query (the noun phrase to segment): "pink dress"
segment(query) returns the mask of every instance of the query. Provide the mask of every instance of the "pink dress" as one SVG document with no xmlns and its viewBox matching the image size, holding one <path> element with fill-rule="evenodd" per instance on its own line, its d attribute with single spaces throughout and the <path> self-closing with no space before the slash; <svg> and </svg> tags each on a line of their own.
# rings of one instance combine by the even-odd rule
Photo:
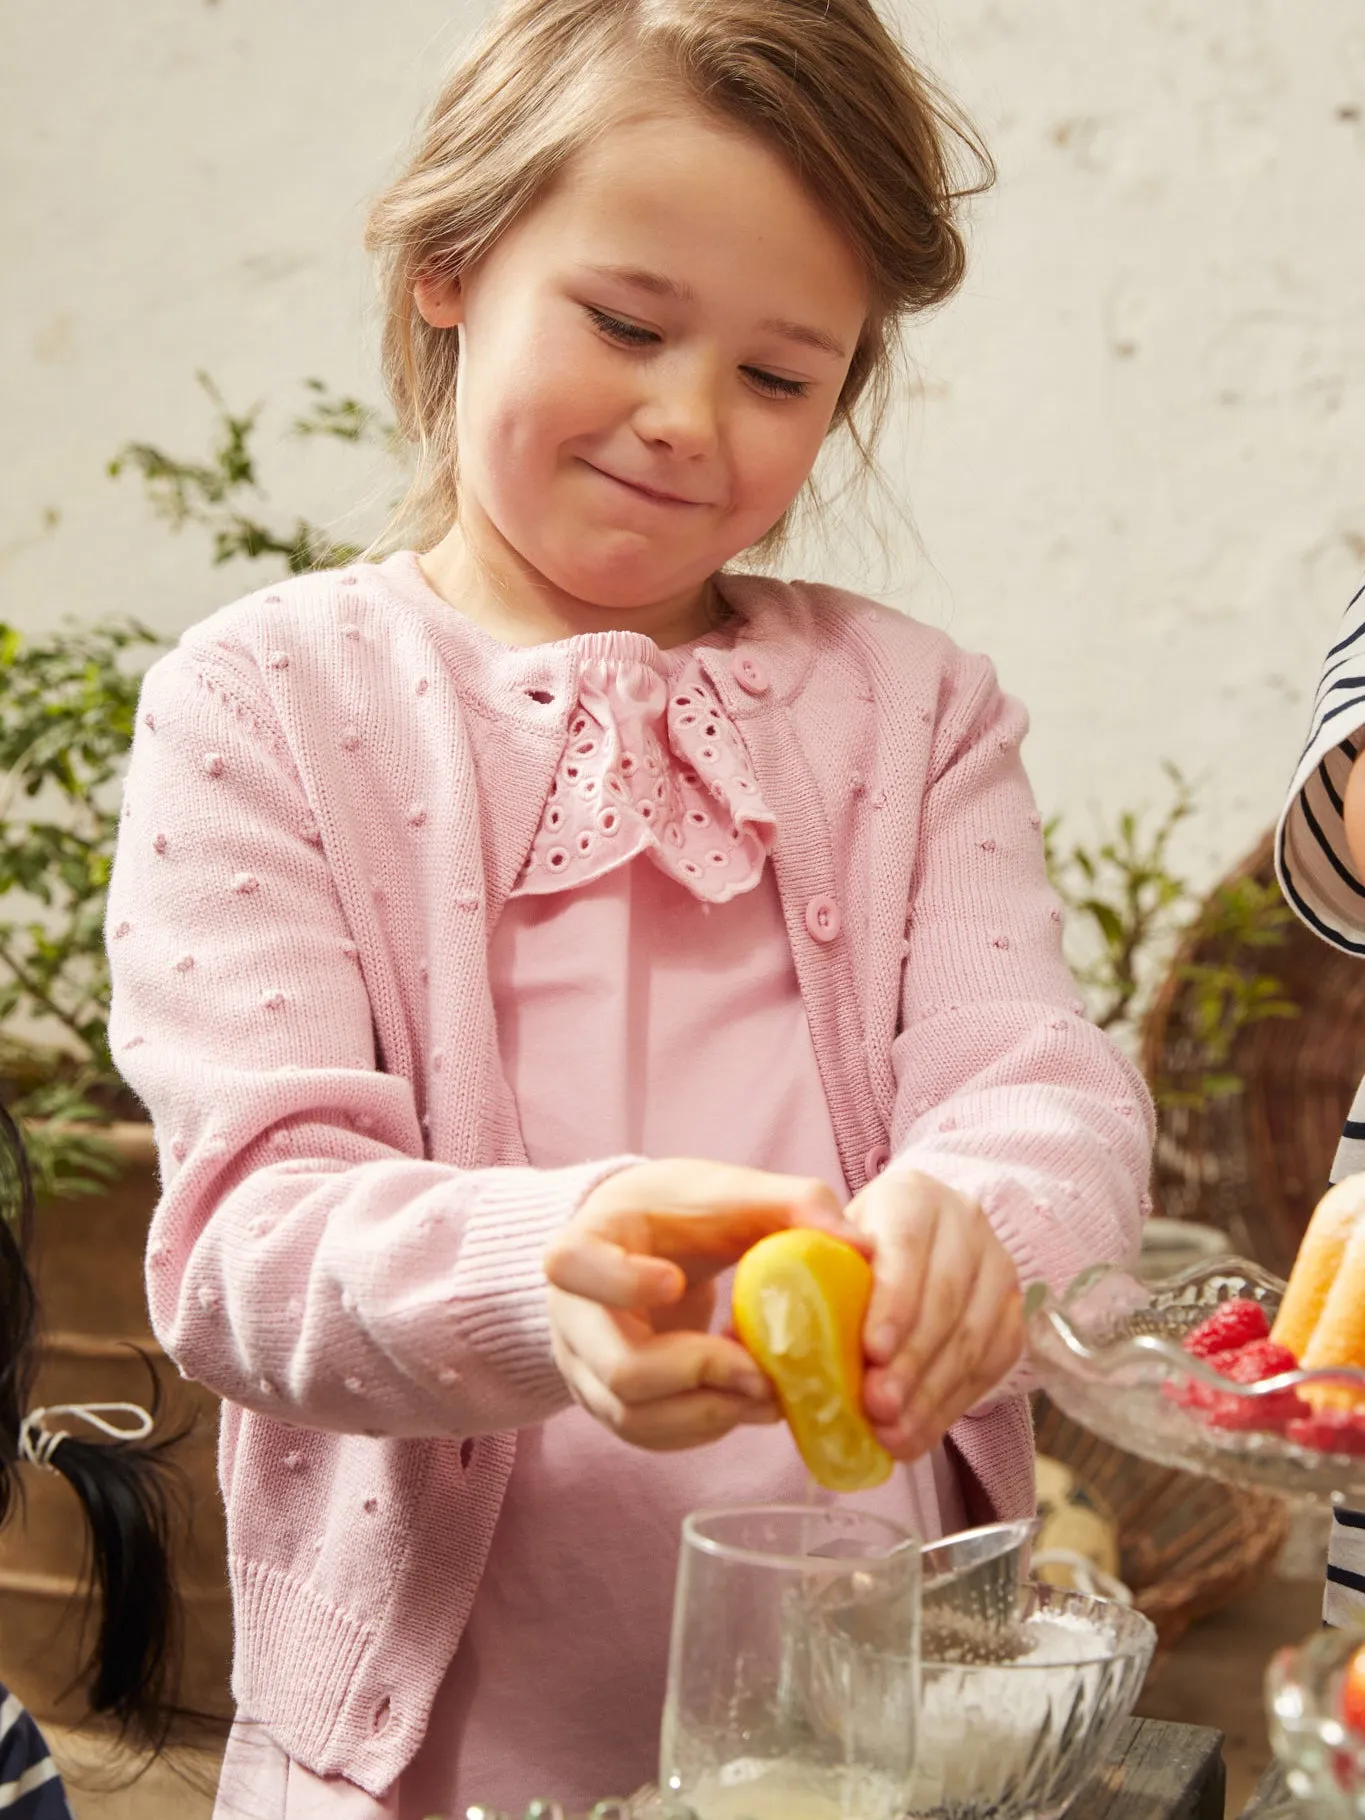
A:
<svg viewBox="0 0 1365 1820">
<path fill-rule="evenodd" d="M 490 943 L 489 968 L 504 1069 L 515 1095 L 529 1161 L 548 1168 L 610 1154 L 694 1155 L 824 1179 L 842 1199 L 847 1194 L 768 854 L 774 832 L 737 735 L 718 710 L 687 646 L 664 653 L 639 634 L 614 633 L 581 638 L 580 705 L 525 871 Z M 622 1444 L 580 1409 L 519 1432 L 516 1461 L 471 1617 L 431 1712 L 425 1741 L 398 1783 L 379 1801 L 345 1781 L 313 1777 L 243 1722 L 233 1731 L 217 1813 L 268 1820 L 421 1820 L 481 1801 L 517 1814 L 536 1796 L 556 1797 L 577 1811 L 608 1794 L 624 1795 L 654 1776 L 679 1528 L 685 1513 L 705 1504 L 804 1500 L 810 1483 L 784 1426 L 742 1428 L 705 1449 L 654 1455 Z M 962 1525 L 962 1499 L 942 1451 L 854 1500 L 930 1537 Z M 716 1325 L 728 1319 L 728 1281 L 721 1281 Z"/>
</svg>

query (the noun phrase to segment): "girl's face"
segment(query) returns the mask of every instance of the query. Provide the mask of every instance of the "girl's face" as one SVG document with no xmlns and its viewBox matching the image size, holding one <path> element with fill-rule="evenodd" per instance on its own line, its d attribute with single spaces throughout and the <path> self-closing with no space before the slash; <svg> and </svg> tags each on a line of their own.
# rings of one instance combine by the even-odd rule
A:
<svg viewBox="0 0 1365 1820">
<path fill-rule="evenodd" d="M 849 245 L 776 156 L 754 138 L 718 125 L 698 109 L 680 108 L 618 123 L 576 158 L 557 183 L 461 281 L 419 283 L 416 302 L 428 321 L 461 333 L 457 421 L 462 533 L 488 562 L 525 571 L 560 599 L 665 625 L 682 624 L 703 599 L 711 573 L 768 531 L 801 490 L 827 430 L 869 306 L 864 275 Z"/>
</svg>

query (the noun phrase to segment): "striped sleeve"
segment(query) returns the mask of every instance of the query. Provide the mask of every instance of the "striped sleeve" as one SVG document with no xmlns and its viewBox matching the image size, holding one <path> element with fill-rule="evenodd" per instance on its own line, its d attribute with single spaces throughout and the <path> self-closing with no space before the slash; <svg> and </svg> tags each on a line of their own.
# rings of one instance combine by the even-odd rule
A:
<svg viewBox="0 0 1365 1820">
<path fill-rule="evenodd" d="M 1336 1628 L 1359 1628 L 1365 1619 L 1365 1514 L 1337 1504 L 1333 1510 L 1323 1612 L 1324 1623 Z"/>
<path fill-rule="evenodd" d="M 13 1695 L 0 1687 L 0 1816 L 5 1820 L 74 1820 L 55 1765 L 42 1734 L 28 1712 Z"/>
<path fill-rule="evenodd" d="M 1365 746 L 1365 590 L 1362 586 L 1349 604 L 1337 639 L 1327 653 L 1314 702 L 1310 734 L 1298 764 L 1276 834 L 1276 868 L 1285 897 L 1301 919 L 1321 937 L 1347 953 L 1365 956 L 1365 882 L 1356 877 L 1346 845 L 1342 820 L 1343 793 L 1354 759 Z"/>
</svg>

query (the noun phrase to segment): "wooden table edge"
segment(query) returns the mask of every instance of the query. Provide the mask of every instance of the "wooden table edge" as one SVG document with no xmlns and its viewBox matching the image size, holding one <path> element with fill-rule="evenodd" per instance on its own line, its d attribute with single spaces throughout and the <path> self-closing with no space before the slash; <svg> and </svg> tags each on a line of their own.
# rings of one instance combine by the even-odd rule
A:
<svg viewBox="0 0 1365 1820">
<path fill-rule="evenodd" d="M 1105 1762 L 1069 1808 L 1066 1820 L 1225 1820 L 1226 1770 L 1223 1758 L 1224 1733 L 1213 1728 L 1152 1719 L 1126 1719 Z"/>
</svg>

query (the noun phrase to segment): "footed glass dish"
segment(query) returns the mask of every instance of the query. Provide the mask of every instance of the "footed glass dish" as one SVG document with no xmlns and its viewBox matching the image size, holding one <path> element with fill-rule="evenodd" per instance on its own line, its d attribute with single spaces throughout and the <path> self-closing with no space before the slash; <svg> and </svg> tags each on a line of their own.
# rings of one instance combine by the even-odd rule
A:
<svg viewBox="0 0 1365 1820">
<path fill-rule="evenodd" d="M 1288 1394 L 1317 1384 L 1352 1388 L 1365 1404 L 1365 1370 L 1293 1371 L 1250 1386 L 1234 1383 L 1182 1349 L 1181 1341 L 1222 1302 L 1234 1297 L 1260 1303 L 1272 1323 L 1286 1285 L 1253 1263 L 1228 1257 L 1148 1284 L 1108 1264 L 1083 1271 L 1059 1299 L 1043 1283 L 1030 1286 L 1024 1303 L 1028 1343 L 1039 1384 L 1063 1413 L 1115 1446 L 1165 1466 L 1288 1495 L 1326 1500 L 1334 1493 L 1365 1499 L 1365 1452 L 1328 1451 L 1293 1437 L 1281 1416 Z"/>
<path fill-rule="evenodd" d="M 1272 1658 L 1266 1677 L 1267 1715 L 1271 1742 L 1293 1799 L 1280 1812 L 1324 1816 L 1324 1820 L 1365 1820 L 1365 1739 L 1347 1729 L 1339 1715 L 1341 1682 L 1351 1657 L 1362 1644 L 1358 1632 L 1326 1629 L 1299 1646 L 1283 1649 Z"/>
</svg>

